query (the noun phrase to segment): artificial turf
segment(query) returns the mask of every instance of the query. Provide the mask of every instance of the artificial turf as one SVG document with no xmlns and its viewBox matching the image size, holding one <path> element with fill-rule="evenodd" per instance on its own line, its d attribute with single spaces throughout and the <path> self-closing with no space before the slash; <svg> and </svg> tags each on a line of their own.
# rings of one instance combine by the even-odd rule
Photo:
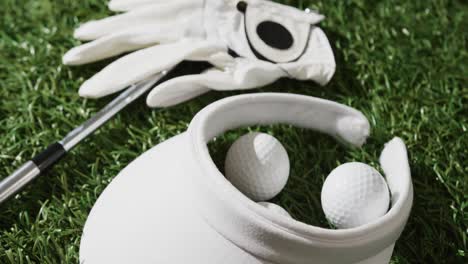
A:
<svg viewBox="0 0 468 264">
<path fill-rule="evenodd" d="M 321 25 L 327 34 L 335 50 L 338 68 L 334 79 L 324 88 L 309 82 L 282 80 L 260 90 L 306 94 L 336 101 L 359 109 L 370 119 L 373 128 L 370 140 L 362 149 L 347 149 L 328 137 L 313 132 L 282 126 L 249 128 L 271 133 L 283 142 L 289 152 L 292 168 L 291 179 L 286 189 L 275 201 L 287 209 L 296 219 L 312 224 L 327 226 L 320 208 L 320 188 L 324 178 L 338 164 L 349 161 L 362 161 L 378 166 L 378 156 L 385 142 L 396 136 L 403 138 L 408 146 L 416 197 L 409 222 L 395 249 L 392 263 L 467 263 L 468 203 L 467 151 L 468 147 L 467 128 L 468 71 L 467 64 L 468 5 L 462 1 L 406 1 L 402 0 L 306 1 L 283 1 L 296 7 L 317 9 L 328 17 Z M 28 0 L 0 0 L 0 178 L 5 177 L 48 144 L 62 137 L 75 126 L 89 117 L 111 99 L 85 100 L 76 95 L 79 85 L 102 67 L 106 62 L 82 67 L 72 68 L 61 65 L 61 56 L 68 49 L 80 43 L 72 38 L 73 29 L 84 21 L 109 15 L 105 1 L 91 0 L 72 1 Z M 99 195 L 116 174 L 144 151 L 164 140 L 184 131 L 195 113 L 211 102 L 238 92 L 220 93 L 213 92 L 186 104 L 159 111 L 147 108 L 142 100 L 127 109 L 74 151 L 50 172 L 34 182 L 30 187 L 0 207 L 0 263 L 77 263 L 81 231 L 89 211 Z M 211 144 L 212 155 L 221 168 L 225 151 L 233 140 L 247 129 L 228 133 Z"/>
</svg>

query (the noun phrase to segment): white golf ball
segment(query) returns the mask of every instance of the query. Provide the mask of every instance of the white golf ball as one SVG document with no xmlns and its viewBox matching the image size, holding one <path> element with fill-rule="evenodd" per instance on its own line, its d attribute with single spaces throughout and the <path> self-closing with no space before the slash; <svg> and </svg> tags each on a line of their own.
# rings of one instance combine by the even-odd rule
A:
<svg viewBox="0 0 468 264">
<path fill-rule="evenodd" d="M 287 216 L 285 217 L 291 218 L 290 214 L 283 208 L 280 206 L 276 204 L 267 202 L 259 202 L 258 204 L 280 215 Z"/>
<path fill-rule="evenodd" d="M 278 140 L 268 134 L 260 133 L 249 133 L 236 140 L 229 150 L 226 157 L 225 164 L 225 176 L 238 190 L 256 202 L 269 200 L 276 196 L 285 186 L 288 180 L 289 176 L 290 165 L 288 155 L 285 149 Z"/>
<path fill-rule="evenodd" d="M 321 198 L 322 208 L 328 220 L 335 226 L 340 229 L 354 228 L 368 223 L 379 218 L 387 213 L 389 206 L 390 194 L 384 178 L 378 171 L 366 164 L 355 162 L 341 165 L 332 171 L 326 179 L 322 187 Z"/>
</svg>

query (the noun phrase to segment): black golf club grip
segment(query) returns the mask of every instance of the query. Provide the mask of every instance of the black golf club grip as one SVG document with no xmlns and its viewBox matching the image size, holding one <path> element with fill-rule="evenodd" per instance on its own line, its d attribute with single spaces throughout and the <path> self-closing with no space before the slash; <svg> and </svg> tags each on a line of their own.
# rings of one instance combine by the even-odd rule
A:
<svg viewBox="0 0 468 264">
<path fill-rule="evenodd" d="M 64 147 L 58 142 L 51 145 L 45 150 L 37 155 L 32 159 L 32 161 L 42 173 L 45 171 L 56 163 L 67 153 Z"/>
<path fill-rule="evenodd" d="M 0 183 L 0 204 L 16 193 L 23 188 L 42 173 L 51 167 L 56 163 L 67 153 L 61 144 L 57 142 L 49 146 L 47 149 L 35 156 L 32 160 L 27 162 Z"/>
</svg>

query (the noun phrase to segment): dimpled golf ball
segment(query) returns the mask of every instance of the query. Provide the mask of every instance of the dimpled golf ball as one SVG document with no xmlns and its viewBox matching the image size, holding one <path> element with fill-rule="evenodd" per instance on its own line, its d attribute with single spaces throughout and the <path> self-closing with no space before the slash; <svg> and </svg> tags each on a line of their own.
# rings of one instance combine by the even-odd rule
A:
<svg viewBox="0 0 468 264">
<path fill-rule="evenodd" d="M 258 204 L 277 214 L 285 216 L 289 218 L 291 218 L 290 214 L 283 208 L 280 206 L 276 204 L 267 202 L 259 202 Z"/>
<path fill-rule="evenodd" d="M 329 222 L 339 229 L 345 229 L 357 227 L 368 223 L 381 217 L 387 213 L 389 206 L 390 194 L 384 178 L 378 171 L 366 164 L 355 162 L 341 165 L 332 171 L 326 179 L 322 187 L 321 198 L 322 208 Z"/>
<path fill-rule="evenodd" d="M 289 176 L 290 165 L 288 155 L 285 149 L 277 139 L 267 134 L 261 133 L 248 133 L 235 141 L 228 151 L 225 162 L 225 176 L 238 190 L 256 202 L 269 200 L 276 196 L 285 186 L 288 180 Z"/>
</svg>

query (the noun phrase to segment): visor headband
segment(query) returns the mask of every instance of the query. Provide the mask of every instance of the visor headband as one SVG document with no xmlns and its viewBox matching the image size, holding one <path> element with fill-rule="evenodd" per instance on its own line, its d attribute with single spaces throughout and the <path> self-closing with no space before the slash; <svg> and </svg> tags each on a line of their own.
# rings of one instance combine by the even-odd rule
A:
<svg viewBox="0 0 468 264">
<path fill-rule="evenodd" d="M 393 164 L 383 167 L 386 173 L 393 177 L 395 173 L 399 173 L 398 179 L 391 189 L 399 194 L 398 200 L 394 200 L 392 210 L 378 221 L 358 228 L 343 230 L 334 230 L 311 226 L 295 221 L 288 221 L 282 218 L 271 218 L 253 202 L 239 192 L 227 181 L 211 159 L 207 145 L 210 140 L 228 130 L 242 126 L 284 123 L 325 133 L 354 146 L 361 146 L 369 134 L 369 123 L 362 113 L 352 108 L 329 101 L 306 96 L 286 94 L 261 94 L 237 96 L 214 103 L 203 110 L 193 119 L 188 131 L 191 144 L 191 150 L 196 163 L 204 176 L 203 179 L 194 179 L 194 184 L 199 184 L 201 202 L 205 205 L 199 208 L 202 215 L 209 225 L 226 238 L 248 252 L 266 260 L 272 259 L 281 260 L 280 263 L 306 263 L 312 259 L 329 263 L 340 263 L 344 254 L 351 262 L 362 260 L 374 255 L 391 246 L 398 238 L 405 224 L 410 210 L 412 199 L 410 187 L 409 172 L 405 170 L 406 156 L 400 159 L 402 170 L 396 172 Z M 386 157 L 403 154 L 398 147 L 387 152 Z M 283 245 L 291 245 L 287 249 Z M 218 213 L 222 211 L 222 216 Z"/>
</svg>

